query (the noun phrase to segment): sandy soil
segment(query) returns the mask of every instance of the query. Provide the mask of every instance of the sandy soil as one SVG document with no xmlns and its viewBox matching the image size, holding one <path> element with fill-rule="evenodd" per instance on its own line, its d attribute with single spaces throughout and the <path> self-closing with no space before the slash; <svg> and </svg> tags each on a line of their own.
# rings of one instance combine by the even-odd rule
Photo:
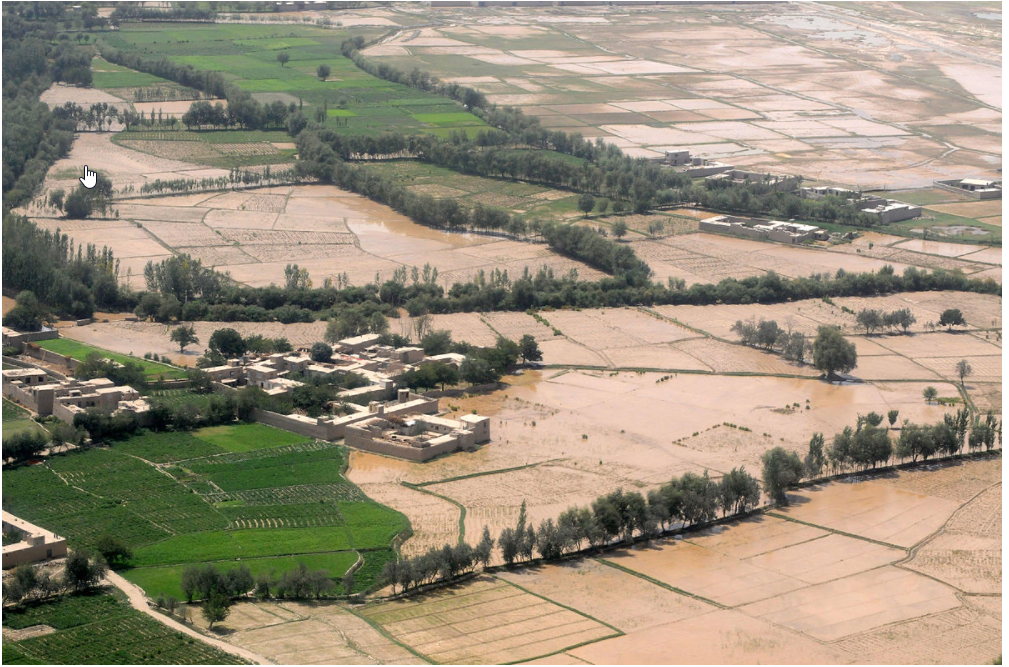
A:
<svg viewBox="0 0 1009 667">
<path fill-rule="evenodd" d="M 340 605 L 330 602 L 239 602 L 232 607 L 228 618 L 208 633 L 222 636 L 227 642 L 254 652 L 278 664 L 425 664 L 422 660 L 387 638 L 366 622 Z M 197 626 L 206 631 L 207 623 L 196 608 L 190 614 Z"/>
<path fill-rule="evenodd" d="M 789 506 L 709 529 L 563 563 L 504 571 L 420 597 L 365 607 L 360 613 L 418 651 L 439 661 L 520 660 L 538 650 L 534 664 L 638 664 L 678 662 L 709 663 L 845 663 L 861 661 L 919 663 L 988 662 L 999 653 L 1001 641 L 1001 597 L 994 595 L 1001 587 L 1001 461 L 995 459 L 915 469 L 791 492 Z M 377 481 L 383 472 L 369 466 L 366 478 Z M 564 649 L 578 637 L 585 645 Z M 562 625 L 573 633 L 557 637 Z"/>
<path fill-rule="evenodd" d="M 589 617 L 528 593 L 501 580 L 485 576 L 465 585 L 447 588 L 407 601 L 386 603 L 366 608 L 363 615 L 383 628 L 398 640 L 407 643 L 420 653 L 439 663 L 496 663 L 520 661 L 560 651 L 568 647 L 614 634 L 613 630 Z"/>
<path fill-rule="evenodd" d="M 968 11 L 922 11 L 903 6 L 891 11 L 870 5 L 856 7 L 739 5 L 711 11 L 689 6 L 667 6 L 636 11 L 570 7 L 561 15 L 542 8 L 528 11 L 443 8 L 438 12 L 446 27 L 426 28 L 422 37 L 407 29 L 367 51 L 372 57 L 402 67 L 419 66 L 447 79 L 464 79 L 498 103 L 522 106 L 542 115 L 543 105 L 571 120 L 561 126 L 623 144 L 631 154 L 657 156 L 665 146 L 689 146 L 729 139 L 743 144 L 747 154 L 734 159 L 735 164 L 802 174 L 808 177 L 859 186 L 923 187 L 935 179 L 964 174 L 997 176 L 994 169 L 1001 161 L 1000 59 L 1001 27 L 997 22 L 982 23 Z M 920 69 L 911 72 L 905 67 L 911 52 Z M 678 96 L 671 100 L 668 84 L 674 77 Z M 691 113 L 689 126 L 677 124 L 689 119 L 671 114 Z M 971 123 L 971 132 L 960 130 L 962 123 Z"/>
</svg>

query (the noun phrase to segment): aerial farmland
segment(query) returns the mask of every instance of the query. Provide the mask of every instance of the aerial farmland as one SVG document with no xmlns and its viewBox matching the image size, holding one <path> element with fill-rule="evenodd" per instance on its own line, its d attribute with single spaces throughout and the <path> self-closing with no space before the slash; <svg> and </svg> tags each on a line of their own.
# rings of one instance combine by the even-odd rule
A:
<svg viewBox="0 0 1009 667">
<path fill-rule="evenodd" d="M 875 663 L 1001 664 L 1001 455 L 1002 449 L 1001 4 L 983 3 L 735 3 L 430 6 L 407 3 L 125 3 L 5 5 L 3 302 L 3 650 L 8 663 L 464 664 Z"/>
</svg>

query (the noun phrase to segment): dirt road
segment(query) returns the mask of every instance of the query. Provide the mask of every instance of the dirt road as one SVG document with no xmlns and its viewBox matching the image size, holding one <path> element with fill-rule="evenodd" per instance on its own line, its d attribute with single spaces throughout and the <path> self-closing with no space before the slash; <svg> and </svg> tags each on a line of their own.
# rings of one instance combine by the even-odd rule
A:
<svg viewBox="0 0 1009 667">
<path fill-rule="evenodd" d="M 153 610 L 148 604 L 146 596 L 141 589 L 114 572 L 109 571 L 106 578 L 106 582 L 124 591 L 129 599 L 131 606 L 173 629 L 182 632 L 221 650 L 257 664 L 274 664 L 264 657 L 248 650 L 236 646 L 221 640 L 206 636 L 179 622 Z"/>
</svg>

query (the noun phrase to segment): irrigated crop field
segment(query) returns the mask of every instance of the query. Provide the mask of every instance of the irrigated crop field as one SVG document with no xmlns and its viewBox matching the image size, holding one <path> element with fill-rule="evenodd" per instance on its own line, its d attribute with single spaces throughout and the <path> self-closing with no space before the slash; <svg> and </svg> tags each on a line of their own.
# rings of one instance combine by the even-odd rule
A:
<svg viewBox="0 0 1009 667">
<path fill-rule="evenodd" d="M 369 588 L 382 565 L 392 554 L 389 543 L 409 525 L 402 515 L 372 501 L 343 476 L 346 451 L 337 445 L 311 442 L 302 437 L 255 423 L 202 429 L 189 433 L 146 433 L 116 444 L 110 449 L 96 449 L 53 458 L 46 464 L 4 470 L 5 509 L 67 536 L 71 545 L 88 546 L 104 533 L 117 535 L 135 554 L 125 575 L 152 595 L 164 593 L 182 597 L 178 581 L 186 564 L 212 561 L 225 567 L 239 559 L 256 573 L 289 570 L 301 562 L 338 578 L 361 557 L 366 565 L 358 572 L 358 589 Z"/>
<path fill-rule="evenodd" d="M 218 650 L 179 632 L 171 630 L 152 618 L 135 610 L 112 594 L 101 591 L 93 594 L 63 597 L 21 608 L 4 610 L 3 619 L 3 651 L 5 664 L 242 664 L 234 655 Z"/>
</svg>

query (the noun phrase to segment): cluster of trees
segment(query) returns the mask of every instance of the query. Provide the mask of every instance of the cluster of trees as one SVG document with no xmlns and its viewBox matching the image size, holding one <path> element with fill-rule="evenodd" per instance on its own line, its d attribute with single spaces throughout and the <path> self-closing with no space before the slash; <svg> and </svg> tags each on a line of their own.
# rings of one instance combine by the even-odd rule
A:
<svg viewBox="0 0 1009 667">
<path fill-rule="evenodd" d="M 867 335 L 885 327 L 889 331 L 898 326 L 906 334 L 908 330 L 917 320 L 908 308 L 886 312 L 876 309 L 866 309 L 859 310 L 856 319 L 858 325 L 865 328 Z"/>
<path fill-rule="evenodd" d="M 271 597 L 286 599 L 317 599 L 330 595 L 336 588 L 336 584 L 326 569 L 311 570 L 302 562 L 297 567 L 278 576 L 274 572 L 264 573 L 254 579 L 248 567 L 244 565 L 239 565 L 223 572 L 211 564 L 186 566 L 182 571 L 180 585 L 188 603 L 202 599 L 201 611 L 210 626 L 227 618 L 234 599 L 253 592 L 258 599 L 265 600 Z M 354 585 L 354 575 L 348 572 L 342 582 L 345 593 L 349 595 Z M 171 610 L 176 606 L 176 601 L 172 598 L 165 601 L 165 606 Z"/>
<path fill-rule="evenodd" d="M 803 363 L 811 349 L 811 345 L 805 335 L 797 331 L 786 330 L 780 327 L 775 320 L 766 320 L 762 318 L 757 322 L 752 318 L 748 321 L 737 320 L 730 330 L 740 335 L 742 344 L 762 348 L 766 350 L 778 350 L 787 360 Z"/>
<path fill-rule="evenodd" d="M 494 543 L 486 526 L 481 541 L 475 548 L 464 542 L 439 548 L 435 547 L 423 554 L 415 557 L 387 562 L 383 567 L 381 578 L 392 587 L 395 593 L 397 586 L 402 592 L 432 583 L 449 581 L 472 570 L 479 564 L 488 567 Z"/>
<path fill-rule="evenodd" d="M 158 194 L 166 192 L 178 193 L 183 192 L 193 192 L 213 190 L 222 190 L 236 187 L 240 185 L 249 186 L 256 185 L 287 184 L 299 182 L 295 170 L 287 169 L 275 171 L 268 164 L 262 171 L 232 168 L 227 177 L 206 177 L 198 179 L 156 179 L 144 182 L 139 190 L 140 194 Z M 121 190 L 122 195 L 134 192 L 134 187 L 131 183 Z"/>
<path fill-rule="evenodd" d="M 821 326 L 812 344 L 802 332 L 786 330 L 779 326 L 775 320 L 766 320 L 762 318 L 757 323 L 752 318 L 748 321 L 739 320 L 731 327 L 731 331 L 739 334 L 742 344 L 769 350 L 777 350 L 788 360 L 803 364 L 811 351 L 813 366 L 830 378 L 839 372 L 850 372 L 857 364 L 857 354 L 854 344 L 845 339 L 838 328 L 830 326 Z"/>
<path fill-rule="evenodd" d="M 3 438 L 2 443 L 2 454 L 3 460 L 17 463 L 26 461 L 42 452 L 49 445 L 49 439 L 41 430 L 30 429 L 13 433 Z"/>
<path fill-rule="evenodd" d="M 92 244 L 76 246 L 68 235 L 57 230 L 53 232 L 40 229 L 24 216 L 4 213 L 2 250 L 4 273 L 4 289 L 29 292 L 40 307 L 79 318 L 91 317 L 96 307 L 107 309 L 117 309 L 125 306 L 132 307 L 124 289 L 119 286 L 119 263 L 107 246 L 99 249 Z M 33 306 L 32 317 L 28 317 L 29 329 L 37 329 L 35 316 L 40 314 Z"/>
<path fill-rule="evenodd" d="M 915 424 L 905 420 L 900 428 L 900 434 L 894 443 L 890 436 L 890 430 L 896 423 L 899 413 L 896 409 L 889 410 L 886 416 L 890 427 L 883 425 L 884 417 L 875 411 L 858 417 L 856 427 L 846 427 L 836 435 L 828 446 L 822 434 L 816 432 L 810 440 L 808 451 L 802 463 L 799 476 L 814 479 L 827 470 L 834 474 L 855 470 L 864 470 L 885 464 L 895 457 L 912 461 L 927 460 L 934 456 L 952 456 L 960 454 L 966 445 L 971 452 L 980 450 L 991 451 L 997 439 L 1001 447 L 1001 423 L 990 410 L 982 417 L 978 414 L 972 418 L 968 408 L 961 408 L 956 413 L 944 415 L 942 421 L 929 425 Z"/>
<path fill-rule="evenodd" d="M 289 352 L 294 349 L 286 338 L 268 338 L 258 334 L 254 334 L 248 337 L 243 337 L 239 332 L 232 328 L 222 328 L 214 331 L 209 339 L 207 352 L 197 360 L 197 368 L 203 368 L 224 365 L 229 358 L 241 357 L 247 352 L 259 354 L 269 354 L 283 352 Z"/>
<path fill-rule="evenodd" d="M 55 576 L 51 575 L 48 569 L 30 564 L 23 564 L 15 568 L 10 577 L 5 577 L 2 586 L 3 601 L 16 606 L 26 602 L 34 602 L 63 593 L 78 594 L 98 586 L 104 578 L 107 571 L 107 565 L 100 555 L 92 555 L 88 550 L 74 550 L 67 555 L 62 572 Z"/>
<path fill-rule="evenodd" d="M 251 94 L 228 81 L 221 73 L 197 70 L 190 65 L 179 64 L 166 58 L 148 59 L 137 53 L 124 51 L 103 43 L 100 47 L 101 56 L 112 63 L 174 81 L 184 86 L 202 91 L 210 97 L 227 100 L 226 110 L 222 108 L 222 115 L 206 101 L 194 102 L 197 117 L 225 121 L 216 125 L 221 126 L 237 125 L 245 129 L 262 129 L 286 124 L 291 116 L 300 116 L 300 112 L 280 103 L 273 103 L 264 106 L 254 99 Z M 278 121 L 278 115 L 281 111 L 283 117 Z M 192 107 L 187 114 L 193 113 Z M 190 122 L 196 117 L 191 115 Z"/>
<path fill-rule="evenodd" d="M 181 122 L 188 129 L 201 129 L 208 126 L 214 129 L 226 129 L 241 124 L 239 116 L 229 108 L 219 102 L 212 104 L 208 101 L 199 100 L 194 102 L 181 118 Z M 280 101 L 275 101 L 261 106 L 261 111 L 259 117 L 253 121 L 258 125 L 257 129 L 287 129 L 289 117 L 295 114 L 300 114 L 299 105 L 293 102 L 287 105 Z"/>
<path fill-rule="evenodd" d="M 123 121 L 123 113 L 114 106 L 105 102 L 95 103 L 86 108 L 69 101 L 60 106 L 53 109 L 54 116 L 60 119 L 69 119 L 75 123 L 74 129 L 79 132 L 82 125 L 88 130 L 94 128 L 100 132 L 106 126 L 109 130 L 113 121 Z"/>
</svg>

